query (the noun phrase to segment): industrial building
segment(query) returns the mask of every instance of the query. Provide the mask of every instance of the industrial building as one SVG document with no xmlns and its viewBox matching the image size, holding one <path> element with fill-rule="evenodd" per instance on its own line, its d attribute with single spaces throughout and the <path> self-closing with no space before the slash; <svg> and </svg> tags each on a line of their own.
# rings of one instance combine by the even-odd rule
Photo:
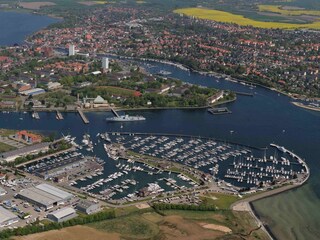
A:
<svg viewBox="0 0 320 240">
<path fill-rule="evenodd" d="M 7 210 L 1 206 L 0 207 L 0 227 L 3 227 L 8 226 L 19 221 L 19 217 L 11 212 Z"/>
<path fill-rule="evenodd" d="M 44 142 L 45 143 L 40 143 L 25 147 L 11 151 L 3 153 L 0 154 L 0 160 L 8 162 L 13 161 L 17 158 L 20 157 L 26 156 L 27 155 L 36 154 L 43 151 L 48 151 L 50 143 Z"/>
<path fill-rule="evenodd" d="M 96 213 L 96 212 L 100 211 L 100 207 L 98 203 L 93 202 L 84 200 L 83 200 L 79 202 L 76 207 L 77 210 L 83 213 L 88 214 Z"/>
<path fill-rule="evenodd" d="M 26 189 L 21 190 L 17 196 L 19 198 L 29 202 L 45 209 L 46 210 L 50 209 L 54 206 L 61 204 L 63 204 L 67 201 L 71 199 L 73 195 L 67 192 L 55 187 L 48 184 L 42 184 Z"/>
<path fill-rule="evenodd" d="M 38 95 L 45 93 L 45 90 L 41 88 L 34 88 L 32 89 L 20 92 L 21 95 L 29 96 L 33 96 Z"/>
<path fill-rule="evenodd" d="M 77 216 L 76 212 L 73 208 L 69 207 L 66 207 L 53 212 L 47 215 L 47 218 L 55 222 L 61 222 L 69 220 Z"/>
</svg>

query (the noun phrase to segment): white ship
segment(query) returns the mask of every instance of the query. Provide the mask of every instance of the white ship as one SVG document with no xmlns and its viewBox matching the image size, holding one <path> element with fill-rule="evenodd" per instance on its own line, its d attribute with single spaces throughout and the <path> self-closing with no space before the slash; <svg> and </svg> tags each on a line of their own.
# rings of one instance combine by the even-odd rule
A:
<svg viewBox="0 0 320 240">
<path fill-rule="evenodd" d="M 141 121 L 146 120 L 146 118 L 142 116 L 136 116 L 122 115 L 124 116 L 120 116 L 114 117 L 106 118 L 107 121 L 112 122 L 120 122 L 137 121 Z"/>
</svg>

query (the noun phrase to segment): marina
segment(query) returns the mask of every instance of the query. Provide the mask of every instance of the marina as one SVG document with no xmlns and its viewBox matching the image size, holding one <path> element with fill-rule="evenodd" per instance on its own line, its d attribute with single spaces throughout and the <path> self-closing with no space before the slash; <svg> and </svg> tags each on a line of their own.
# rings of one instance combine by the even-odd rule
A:
<svg viewBox="0 0 320 240">
<path fill-rule="evenodd" d="M 73 144 L 74 148 L 62 153 L 40 159 L 30 164 L 23 165 L 21 169 L 29 174 L 33 174 L 47 180 L 51 180 L 85 194 L 115 204 L 121 204 L 140 200 L 150 197 L 154 198 L 163 193 L 170 194 L 184 190 L 191 191 L 214 184 L 222 192 L 237 194 L 256 191 L 291 182 L 301 182 L 307 179 L 309 175 L 309 169 L 303 160 L 295 154 L 281 146 L 272 143 L 269 150 L 227 142 L 205 137 L 168 134 L 152 134 L 128 132 L 104 132 L 92 137 L 88 134 L 84 134 L 80 144 L 76 142 L 76 137 L 64 136 L 65 140 Z M 102 148 L 103 152 L 97 157 L 95 153 L 97 148 Z M 112 171 L 105 166 L 112 164 Z"/>
<path fill-rule="evenodd" d="M 300 231 L 301 222 L 305 222 L 312 231 L 316 231 L 319 214 L 313 211 L 320 204 L 314 194 L 318 194 L 318 170 L 319 122 L 319 113 L 298 108 L 292 105 L 290 98 L 269 90 L 258 87 L 254 89 L 255 99 L 239 96 L 237 102 L 227 105 L 233 114 L 227 117 L 212 118 L 205 110 L 198 110 L 194 111 L 184 110 L 148 111 L 135 111 L 135 114 L 143 114 L 149 121 L 123 123 L 123 130 L 129 132 L 139 132 L 150 133 L 155 132 L 180 135 L 181 133 L 186 134 L 218 138 L 224 141 L 241 143 L 256 146 L 267 146 L 270 151 L 267 159 L 274 155 L 274 149 L 269 144 L 273 142 L 292 150 L 300 156 L 305 156 L 308 164 L 312 171 L 311 176 L 305 187 L 300 188 L 257 201 L 252 203 L 257 214 L 266 219 L 271 217 L 277 225 L 268 226 L 277 237 L 280 228 L 285 237 L 290 238 L 293 229 L 295 234 L 301 239 L 314 239 L 314 235 L 308 231 Z M 33 129 L 49 133 L 53 132 L 71 134 L 81 141 L 83 134 L 90 132 L 91 137 L 99 133 L 121 131 L 121 127 L 116 124 L 107 124 L 105 120 L 109 113 L 85 113 L 93 124 L 85 125 L 79 119 L 79 115 L 74 113 L 65 113 L 65 121 L 56 121 L 55 114 L 39 112 L 42 121 L 37 121 L 28 114 L 10 112 L 10 114 L 2 113 L 2 128 Z M 232 90 L 241 92 L 245 92 L 248 88 L 240 84 L 229 81 L 215 81 L 214 77 L 204 76 L 191 72 L 186 72 L 173 67 L 153 62 L 150 71 L 157 72 L 162 68 L 172 72 L 172 77 L 183 79 L 191 83 Z M 108 158 L 101 143 L 94 147 L 94 155 L 104 160 L 104 178 L 117 171 L 116 166 L 120 160 L 115 161 Z M 141 177 L 143 183 L 139 183 L 144 187 L 148 183 L 155 182 L 152 177 L 159 176 L 146 174 Z M 78 181 L 78 184 L 88 185 L 85 181 Z M 263 158 L 264 152 L 259 154 L 259 158 Z M 135 175 L 140 175 L 141 171 L 136 171 Z M 291 206 L 287 211 L 283 206 Z M 292 220 L 291 215 L 295 214 L 296 218 Z M 234 163 L 231 158 L 230 164 Z M 98 138 L 92 141 L 97 142 Z M 23 117 L 23 121 L 18 120 Z M 228 168 L 233 167 L 228 164 Z M 303 207 L 304 211 L 300 211 Z"/>
<path fill-rule="evenodd" d="M 114 142 L 121 145 L 125 148 L 139 153 L 140 154 L 165 159 L 185 165 L 202 171 L 211 174 L 216 181 L 223 181 L 240 188 L 261 188 L 263 185 L 267 187 L 290 180 L 297 179 L 305 179 L 309 175 L 309 171 L 304 161 L 295 154 L 287 150 L 283 147 L 273 144 L 270 145 L 270 149 L 261 149 L 248 146 L 241 146 L 233 143 L 223 142 L 214 139 L 191 136 L 173 136 L 133 133 L 127 134 L 113 132 L 109 133 Z"/>
</svg>

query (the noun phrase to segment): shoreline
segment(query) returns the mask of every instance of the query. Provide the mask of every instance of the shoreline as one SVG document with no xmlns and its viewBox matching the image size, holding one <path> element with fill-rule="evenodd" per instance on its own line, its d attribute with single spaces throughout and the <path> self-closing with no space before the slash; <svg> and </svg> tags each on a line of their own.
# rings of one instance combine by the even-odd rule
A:
<svg viewBox="0 0 320 240">
<path fill-rule="evenodd" d="M 292 104 L 298 107 L 309 110 L 313 111 L 320 112 L 320 107 L 317 108 L 317 107 L 308 106 L 302 103 L 296 102 L 291 102 Z"/>
<path fill-rule="evenodd" d="M 132 57 L 120 55 L 112 53 L 99 53 L 96 55 L 107 55 L 119 58 L 120 59 L 124 59 L 142 61 L 158 62 L 159 63 L 171 65 L 183 70 L 200 74 L 200 75 L 209 76 L 215 77 L 220 79 L 223 80 L 235 83 L 238 83 L 247 86 L 252 86 L 250 85 L 261 87 L 268 90 L 273 91 L 288 97 L 292 99 L 301 99 L 302 97 L 303 96 L 296 97 L 292 96 L 296 93 L 287 93 L 282 91 L 282 90 L 271 87 L 255 82 L 250 82 L 232 77 L 231 75 L 227 75 L 227 74 L 209 71 L 199 71 L 178 62 L 174 62 L 169 60 L 159 59 L 148 58 L 138 57 Z"/>
<path fill-rule="evenodd" d="M 237 97 L 234 98 L 229 100 L 227 100 L 204 106 L 190 107 L 147 107 L 133 108 L 113 107 L 115 110 L 120 111 L 145 111 L 152 110 L 150 111 L 163 110 L 199 110 L 212 107 L 230 103 L 237 101 Z M 30 109 L 26 109 L 18 110 L 12 109 L 0 108 L 0 111 L 5 112 L 14 112 L 21 113 L 25 112 L 29 113 L 34 112 L 50 112 L 50 113 L 58 111 L 64 113 L 77 113 L 77 109 L 73 110 L 59 109 L 61 108 L 51 109 L 46 109 L 42 108 L 29 110 Z M 110 112 L 111 108 L 109 107 L 107 108 L 94 108 L 84 109 L 86 108 L 81 109 L 84 113 L 91 112 Z"/>
<path fill-rule="evenodd" d="M 274 238 L 272 231 L 266 226 L 262 222 L 259 215 L 254 208 L 252 203 L 261 199 L 274 196 L 283 192 L 291 190 L 297 188 L 301 186 L 306 183 L 309 177 L 311 175 L 309 174 L 307 179 L 299 185 L 288 185 L 275 189 L 265 192 L 257 194 L 257 199 L 250 200 L 251 197 L 247 197 L 249 198 L 243 200 L 247 202 L 250 209 L 249 212 L 253 215 L 256 220 L 258 220 L 262 227 L 272 239 Z M 168 107 L 160 108 L 148 108 L 116 109 L 122 111 L 136 111 L 143 110 L 141 111 L 148 110 L 182 110 L 203 109 L 209 106 L 205 106 L 203 107 L 176 107 L 172 108 Z M 273 91 L 277 92 L 291 98 L 292 99 L 296 99 L 289 93 L 285 93 L 280 90 L 262 85 L 258 83 L 251 83 L 251 84 Z M 178 66 L 185 67 L 181 64 L 168 61 L 163 61 L 155 59 L 147 59 L 147 61 L 151 61 L 158 62 L 175 66 L 179 68 Z M 194 70 L 190 68 L 185 69 L 181 68 L 180 69 L 187 71 L 192 71 L 198 73 L 202 75 L 211 76 L 213 73 L 207 72 L 202 72 Z M 229 81 L 237 83 L 243 83 L 248 84 L 248 82 L 244 80 L 236 79 L 237 80 L 223 78 L 222 80 Z M 86 112 L 98 112 L 111 111 L 106 109 L 82 109 Z M 57 110 L 53 110 L 47 109 L 41 110 L 34 109 L 36 110 L 22 110 L 17 112 L 24 112 L 22 111 L 30 112 L 34 111 L 45 112 L 53 112 Z M 295 106 L 315 111 L 320 111 L 320 109 L 318 110 L 313 109 L 306 106 L 302 106 L 298 103 L 292 102 Z M 214 104 L 216 106 L 236 101 L 236 99 L 220 103 Z M 58 110 L 64 112 L 72 112 L 76 113 L 76 110 Z M 220 75 L 224 77 L 221 73 L 214 73 Z M 5 111 L 12 111 L 7 109 L 2 109 Z M 144 60 L 137 58 L 137 60 L 144 61 Z M 36 13 L 29 13 L 33 14 L 42 15 Z M 45 16 L 52 17 L 53 16 L 43 15 Z M 230 78 L 232 76 L 225 75 Z M 266 195 L 262 195 L 263 193 L 267 193 Z M 218 76 L 212 75 L 216 78 Z"/>
<path fill-rule="evenodd" d="M 310 170 L 304 161 L 308 174 L 306 179 L 305 179 L 300 183 L 281 186 L 275 189 L 265 191 L 249 197 L 238 201 L 234 203 L 229 207 L 233 211 L 244 211 L 249 213 L 255 220 L 258 226 L 262 226 L 261 227 L 271 240 L 276 239 L 276 238 L 274 234 L 267 224 L 264 224 L 261 219 L 261 217 L 258 213 L 253 205 L 254 202 L 263 199 L 275 196 L 284 192 L 290 191 L 298 188 L 304 185 L 308 180 L 310 176 Z M 241 209 L 236 210 L 237 207 Z"/>
</svg>

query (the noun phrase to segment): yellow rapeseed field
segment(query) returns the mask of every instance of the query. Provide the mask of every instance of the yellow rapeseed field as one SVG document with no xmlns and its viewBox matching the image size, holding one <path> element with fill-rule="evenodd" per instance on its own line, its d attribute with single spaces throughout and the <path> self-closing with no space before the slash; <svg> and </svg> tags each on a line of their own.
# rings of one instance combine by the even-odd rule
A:
<svg viewBox="0 0 320 240">
<path fill-rule="evenodd" d="M 289 10 L 280 8 L 283 6 L 279 5 L 258 5 L 259 11 L 264 12 L 270 12 L 277 13 L 288 16 L 294 16 L 307 15 L 320 16 L 320 11 L 316 10 L 309 10 L 291 9 Z"/>
<path fill-rule="evenodd" d="M 267 22 L 259 21 L 247 18 L 241 15 L 234 14 L 227 12 L 217 10 L 200 8 L 181 8 L 183 9 L 178 9 L 174 11 L 175 13 L 182 14 L 189 16 L 193 16 L 197 18 L 211 20 L 228 23 L 235 23 L 244 26 L 248 26 L 248 25 L 260 28 L 270 28 L 291 29 L 296 29 L 300 28 L 309 29 L 320 29 L 320 22 L 316 22 L 304 24 L 298 24 L 278 22 Z"/>
</svg>

